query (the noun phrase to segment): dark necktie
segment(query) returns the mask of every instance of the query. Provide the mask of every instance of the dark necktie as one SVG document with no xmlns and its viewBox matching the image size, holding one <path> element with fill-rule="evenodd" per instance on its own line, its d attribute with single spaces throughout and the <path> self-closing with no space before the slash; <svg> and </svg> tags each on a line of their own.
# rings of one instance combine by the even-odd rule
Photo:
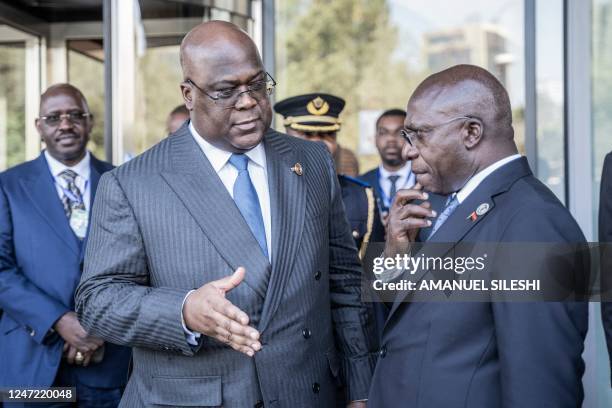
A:
<svg viewBox="0 0 612 408">
<path fill-rule="evenodd" d="M 238 171 L 238 175 L 233 188 L 233 198 L 265 256 L 268 257 L 268 252 L 263 218 L 259 201 L 255 188 L 249 176 L 248 167 L 249 158 L 243 154 L 232 154 L 229 161 Z"/>
<path fill-rule="evenodd" d="M 84 233 L 87 227 L 87 218 L 85 215 L 85 207 L 82 194 L 75 182 L 77 175 L 73 170 L 67 169 L 57 175 L 66 182 L 66 187 L 63 191 L 62 202 L 66 216 L 68 219 L 71 227 L 75 233 L 80 239 L 84 238 Z"/>
<path fill-rule="evenodd" d="M 390 207 L 392 203 L 395 195 L 397 191 L 397 184 L 396 186 L 397 180 L 401 177 L 398 175 L 391 175 L 387 177 L 391 184 L 391 186 L 389 194 L 389 205 Z"/>
</svg>

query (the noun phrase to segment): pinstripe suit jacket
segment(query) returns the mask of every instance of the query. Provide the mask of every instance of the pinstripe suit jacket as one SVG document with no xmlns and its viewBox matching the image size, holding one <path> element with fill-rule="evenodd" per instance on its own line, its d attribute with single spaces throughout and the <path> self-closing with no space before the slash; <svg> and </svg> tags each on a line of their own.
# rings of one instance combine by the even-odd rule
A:
<svg viewBox="0 0 612 408">
<path fill-rule="evenodd" d="M 76 297 L 78 316 L 87 329 L 109 341 L 134 347 L 134 368 L 121 406 L 207 406 L 246 407 L 264 403 L 266 407 L 333 407 L 338 380 L 345 383 L 349 400 L 366 398 L 373 365 L 371 317 L 360 302 L 360 265 L 344 211 L 339 187 L 330 156 L 324 147 L 270 130 L 263 139 L 267 158 L 272 220 L 272 265 L 264 256 L 234 202 L 186 126 L 145 153 L 104 176 L 99 184 L 82 279 Z M 246 266 L 246 280 L 227 295 L 229 300 L 250 315 L 251 324 L 261 332 L 262 350 L 252 359 L 208 337 L 196 349 L 188 345 L 181 324 L 182 301 L 189 290 L 231 274 L 238 266 Z M 298 162 L 304 167 L 302 177 L 289 169 Z"/>
</svg>

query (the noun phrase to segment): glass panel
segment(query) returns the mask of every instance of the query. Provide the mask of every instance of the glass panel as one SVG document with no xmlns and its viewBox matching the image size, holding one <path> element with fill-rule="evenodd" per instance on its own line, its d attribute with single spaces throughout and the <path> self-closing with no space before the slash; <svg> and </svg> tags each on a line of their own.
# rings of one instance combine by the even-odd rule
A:
<svg viewBox="0 0 612 408">
<path fill-rule="evenodd" d="M 564 86 L 563 17 L 563 0 L 550 0 L 545 2 L 536 1 L 536 54 L 537 108 L 537 152 L 538 156 L 537 171 L 538 178 L 546 184 L 557 196 L 561 201 L 565 203 L 565 139 L 564 116 Z"/>
<path fill-rule="evenodd" d="M 88 147 L 98 158 L 105 158 L 104 141 L 104 111 L 105 107 L 104 66 L 104 53 L 102 40 L 71 40 L 67 42 L 68 54 L 68 81 L 81 90 L 88 102 L 90 110 L 94 116 L 94 126 L 90 135 L 90 141 Z"/>
<path fill-rule="evenodd" d="M 247 14 L 249 10 L 249 1 L 215 2 L 218 8 L 186 3 L 179 3 L 156 0 L 139 0 L 135 20 L 135 34 L 134 117 L 133 125 L 124 139 L 124 158 L 129 159 L 150 147 L 168 135 L 166 124 L 169 113 L 175 108 L 183 103 L 179 85 L 183 79 L 179 59 L 180 42 L 185 34 L 192 28 L 203 21 L 214 18 L 229 20 L 247 30 L 252 26 L 252 21 Z M 234 8 L 223 8 L 222 5 L 227 3 Z"/>
<path fill-rule="evenodd" d="M 493 2 L 486 0 L 439 0 L 433 8 L 431 0 L 375 0 L 371 1 L 345 0 L 330 2 L 322 0 L 280 1 L 276 2 L 276 52 L 277 100 L 305 92 L 328 92 L 344 98 L 347 103 L 342 115 L 343 126 L 337 137 L 340 144 L 359 153 L 360 168 L 362 172 L 376 166 L 380 160 L 373 145 L 374 119 L 381 110 L 398 107 L 404 108 L 410 95 L 420 81 L 432 73 L 458 63 L 469 63 L 482 66 L 493 72 L 508 89 L 513 107 L 516 139 L 520 149 L 524 151 L 524 67 L 523 0 L 512 0 Z M 282 121 L 276 120 L 277 128 L 282 131 Z"/>
<path fill-rule="evenodd" d="M 600 184 L 603 164 L 606 154 L 612 150 L 612 0 L 593 0 L 593 34 L 592 38 L 593 44 L 592 48 L 593 56 L 593 116 L 592 120 L 593 126 L 593 154 L 594 204 L 593 216 L 595 228 L 595 236 L 598 236 L 597 222 Z"/>
<path fill-rule="evenodd" d="M 0 42 L 0 171 L 24 161 L 25 157 L 25 66 L 26 56 L 25 43 L 20 42 L 12 43 Z M 7 26 L 0 26 L 1 30 Z"/>
</svg>

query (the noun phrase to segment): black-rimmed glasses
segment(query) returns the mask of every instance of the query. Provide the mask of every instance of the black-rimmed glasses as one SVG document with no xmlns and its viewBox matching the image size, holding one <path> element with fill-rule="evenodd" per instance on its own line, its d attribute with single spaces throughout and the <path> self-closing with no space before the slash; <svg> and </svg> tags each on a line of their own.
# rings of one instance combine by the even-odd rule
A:
<svg viewBox="0 0 612 408">
<path fill-rule="evenodd" d="M 476 119 L 471 116 L 460 116 L 451 119 L 445 122 L 440 124 L 417 129 L 405 128 L 400 131 L 401 136 L 412 146 L 415 146 L 414 141 L 416 138 L 421 137 L 426 133 L 430 132 L 438 128 L 446 125 L 458 120 L 465 120 Z"/>
<path fill-rule="evenodd" d="M 212 95 L 207 92 L 197 85 L 190 79 L 184 80 L 214 101 L 215 104 L 222 108 L 232 108 L 236 106 L 242 94 L 247 93 L 252 97 L 258 101 L 263 98 L 268 96 L 273 92 L 276 82 L 270 74 L 266 72 L 264 79 L 254 81 L 246 85 L 247 90 L 240 90 L 242 87 L 234 87 L 218 91 Z"/>
<path fill-rule="evenodd" d="M 72 112 L 63 114 L 57 114 L 42 116 L 39 119 L 43 121 L 47 126 L 54 127 L 59 125 L 63 121 L 61 120 L 67 119 L 70 123 L 75 124 L 83 124 L 87 118 L 93 117 L 92 113 L 76 111 Z"/>
</svg>

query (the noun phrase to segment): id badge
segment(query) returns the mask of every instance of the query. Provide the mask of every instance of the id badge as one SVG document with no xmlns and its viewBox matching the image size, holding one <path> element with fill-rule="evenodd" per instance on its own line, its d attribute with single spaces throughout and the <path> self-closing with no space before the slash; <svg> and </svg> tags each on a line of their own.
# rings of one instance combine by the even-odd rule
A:
<svg viewBox="0 0 612 408">
<path fill-rule="evenodd" d="M 86 232 L 87 232 L 88 218 L 87 212 L 83 209 L 72 209 L 70 220 L 70 226 L 74 232 L 77 237 L 81 239 L 85 238 Z"/>
</svg>

